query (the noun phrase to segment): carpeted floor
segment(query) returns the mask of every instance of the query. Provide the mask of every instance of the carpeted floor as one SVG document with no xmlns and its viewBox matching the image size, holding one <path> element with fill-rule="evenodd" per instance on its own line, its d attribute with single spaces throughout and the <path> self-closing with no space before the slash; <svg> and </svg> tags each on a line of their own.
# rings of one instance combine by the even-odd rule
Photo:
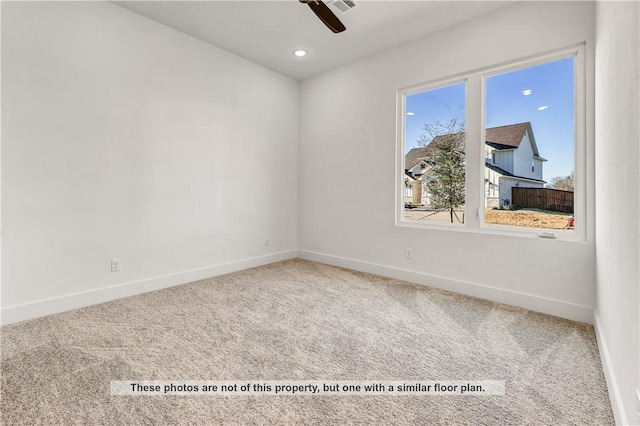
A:
<svg viewBox="0 0 640 426">
<path fill-rule="evenodd" d="M 56 315 L 6 326 L 1 329 L 2 356 L 1 421 L 2 425 L 41 424 L 161 425 L 166 424 L 519 424 L 614 424 L 593 327 L 517 308 L 367 274 L 295 259 Z M 505 380 L 505 396 L 110 396 L 110 382 L 115 380 Z"/>
</svg>

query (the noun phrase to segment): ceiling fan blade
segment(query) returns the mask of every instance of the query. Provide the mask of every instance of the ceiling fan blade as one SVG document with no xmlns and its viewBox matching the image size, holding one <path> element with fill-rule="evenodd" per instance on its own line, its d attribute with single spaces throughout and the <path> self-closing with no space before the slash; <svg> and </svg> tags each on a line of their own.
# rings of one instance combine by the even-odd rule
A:
<svg viewBox="0 0 640 426">
<path fill-rule="evenodd" d="M 311 9 L 318 17 L 329 29 L 335 33 L 339 33 L 346 30 L 345 26 L 329 8 L 328 6 L 321 1 L 311 0 L 298 0 L 302 3 L 308 4 Z"/>
</svg>

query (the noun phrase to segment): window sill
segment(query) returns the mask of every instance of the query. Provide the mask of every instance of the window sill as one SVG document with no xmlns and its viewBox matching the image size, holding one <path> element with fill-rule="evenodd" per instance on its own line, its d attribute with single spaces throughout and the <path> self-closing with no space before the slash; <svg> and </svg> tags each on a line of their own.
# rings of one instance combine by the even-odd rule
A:
<svg viewBox="0 0 640 426">
<path fill-rule="evenodd" d="M 436 223 L 426 223 L 417 221 L 401 220 L 396 220 L 395 227 L 442 231 L 463 232 L 478 234 L 504 236 L 535 239 L 576 242 L 583 243 L 587 242 L 586 238 L 580 231 L 580 229 L 570 230 L 564 230 L 537 228 L 526 228 L 504 225 L 489 225 L 485 224 L 478 227 L 466 224 Z M 549 233 L 553 234 L 553 237 L 545 236 Z"/>
</svg>

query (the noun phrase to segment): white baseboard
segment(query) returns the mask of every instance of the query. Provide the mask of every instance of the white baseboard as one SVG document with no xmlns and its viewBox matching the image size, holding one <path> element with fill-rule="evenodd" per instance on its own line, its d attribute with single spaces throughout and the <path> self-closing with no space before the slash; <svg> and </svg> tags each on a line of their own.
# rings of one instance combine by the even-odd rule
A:
<svg viewBox="0 0 640 426">
<path fill-rule="evenodd" d="M 3 308 L 1 312 L 1 324 L 4 325 L 48 315 L 67 311 L 92 305 L 178 285 L 263 265 L 297 257 L 297 250 L 291 250 L 273 254 L 240 260 L 232 262 L 161 276 L 73 294 Z"/>
<path fill-rule="evenodd" d="M 525 293 L 469 282 L 388 266 L 304 250 L 298 250 L 298 257 L 309 260 L 397 279 L 463 294 L 523 308 L 593 325 L 593 308 Z"/>
<path fill-rule="evenodd" d="M 621 397 L 621 392 L 618 386 L 615 374 L 604 335 L 602 331 L 601 325 L 597 311 L 594 314 L 594 326 L 602 364 L 610 400 L 615 419 L 615 423 L 618 425 L 628 425 L 633 424 L 628 420 Z"/>
<path fill-rule="evenodd" d="M 70 310 L 181 284 L 293 258 L 297 256 L 301 258 L 416 283 L 537 311 L 577 321 L 593 324 L 593 309 L 588 307 L 533 295 L 414 271 L 304 250 L 292 250 L 283 252 L 216 265 L 117 285 L 4 308 L 1 312 L 1 321 L 3 325 Z"/>
</svg>

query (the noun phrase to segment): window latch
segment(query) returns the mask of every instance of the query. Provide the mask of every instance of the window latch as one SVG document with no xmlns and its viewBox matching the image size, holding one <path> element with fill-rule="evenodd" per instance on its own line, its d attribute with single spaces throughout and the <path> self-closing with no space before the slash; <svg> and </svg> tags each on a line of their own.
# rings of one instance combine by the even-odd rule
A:
<svg viewBox="0 0 640 426">
<path fill-rule="evenodd" d="M 541 232 L 537 234 L 539 238 L 550 239 L 556 239 L 556 235 L 555 233 L 547 232 Z"/>
</svg>

